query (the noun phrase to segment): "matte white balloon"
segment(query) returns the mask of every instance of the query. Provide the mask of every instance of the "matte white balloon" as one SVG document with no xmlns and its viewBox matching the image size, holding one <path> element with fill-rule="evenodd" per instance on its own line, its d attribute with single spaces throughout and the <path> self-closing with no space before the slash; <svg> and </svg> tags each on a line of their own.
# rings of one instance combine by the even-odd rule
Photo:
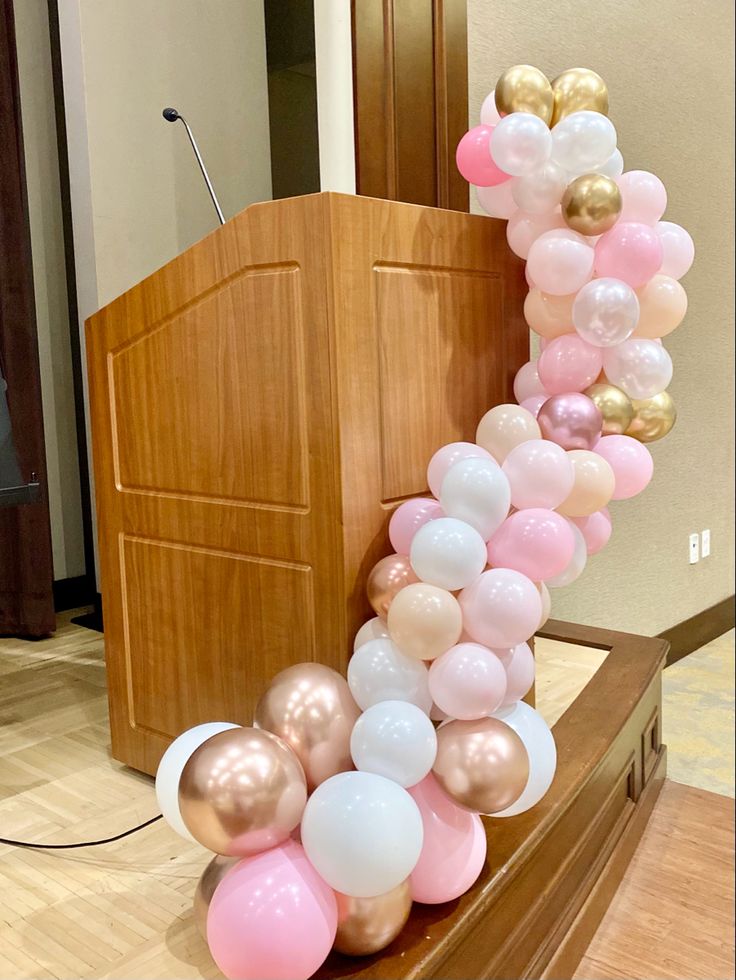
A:
<svg viewBox="0 0 736 980">
<path fill-rule="evenodd" d="M 354 653 L 348 664 L 347 679 L 353 697 L 363 712 L 380 701 L 397 700 L 412 703 L 428 714 L 432 706 L 432 699 L 429 693 L 427 668 L 422 661 L 407 656 L 388 638 L 377 638 L 366 643 Z"/>
<path fill-rule="evenodd" d="M 571 584 L 581 575 L 586 565 L 588 555 L 586 543 L 581 531 L 573 522 L 567 521 L 575 539 L 575 545 L 572 558 L 564 570 L 556 576 L 546 579 L 546 586 L 560 588 Z"/>
<path fill-rule="evenodd" d="M 526 786 L 520 797 L 508 807 L 491 815 L 494 819 L 513 816 L 524 812 L 538 803 L 547 792 L 553 781 L 556 769 L 557 757 L 554 737 L 548 725 L 537 711 L 524 702 L 520 701 L 510 708 L 502 709 L 492 715 L 511 727 L 520 737 L 527 751 L 529 758 L 529 775 Z"/>
<path fill-rule="evenodd" d="M 490 153 L 497 166 L 506 173 L 516 176 L 526 176 L 537 170 L 549 159 L 552 146 L 552 141 L 549 129 L 544 121 L 531 113 L 515 112 L 503 117 L 493 130 L 490 140 Z"/>
<path fill-rule="evenodd" d="M 595 172 L 597 172 L 614 179 L 622 174 L 624 170 L 624 159 L 619 149 L 616 148 L 606 162 L 602 165 L 595 168 Z"/>
<path fill-rule="evenodd" d="M 392 780 L 405 788 L 413 786 L 422 780 L 430 771 L 434 763 L 437 750 L 437 740 L 434 727 L 429 717 L 421 709 L 410 703 L 402 701 L 384 701 L 371 706 L 359 717 L 354 726 L 350 742 L 351 755 L 357 770 L 378 774 Z"/>
<path fill-rule="evenodd" d="M 622 389 L 630 398 L 637 399 L 651 398 L 666 389 L 672 378 L 673 368 L 670 356 L 665 348 L 655 340 L 643 339 L 629 339 L 618 345 L 605 350 L 603 357 L 603 369 L 610 383 Z"/>
<path fill-rule="evenodd" d="M 155 777 L 155 789 L 158 805 L 167 823 L 185 839 L 197 842 L 185 825 L 179 809 L 178 792 L 181 774 L 187 762 L 196 749 L 211 737 L 223 731 L 239 727 L 235 723 L 212 722 L 196 726 L 182 733 L 170 744 L 160 761 Z"/>
<path fill-rule="evenodd" d="M 359 898 L 369 898 L 384 894 L 397 886 L 410 875 L 418 861 L 423 841 L 423 825 L 419 809 L 410 795 L 397 783 L 382 776 L 366 772 L 344 772 L 331 777 L 318 786 L 307 802 L 301 824 L 301 841 L 309 861 L 330 887 L 346 895 Z"/>
<path fill-rule="evenodd" d="M 545 214 L 555 209 L 560 203 L 570 178 L 568 173 L 550 159 L 537 170 L 524 177 L 520 177 L 513 181 L 512 194 L 517 206 L 523 211 L 536 214 Z"/>
<path fill-rule="evenodd" d="M 521 258 L 526 259 L 533 244 L 542 234 L 555 229 L 561 229 L 565 226 L 560 211 L 556 210 L 542 214 L 536 214 L 518 210 L 509 219 L 506 230 L 507 241 L 512 251 Z"/>
<path fill-rule="evenodd" d="M 484 541 L 488 540 L 508 515 L 511 494 L 508 479 L 494 459 L 468 458 L 453 465 L 443 480 L 440 497 L 440 503 L 446 515 L 464 522 L 474 528 Z"/>
<path fill-rule="evenodd" d="M 637 295 L 627 283 L 613 278 L 599 278 L 586 283 L 577 294 L 573 304 L 572 313 L 573 323 L 578 334 L 589 344 L 599 347 L 610 347 L 623 342 L 631 335 L 638 323 L 640 310 Z"/>
<path fill-rule="evenodd" d="M 480 112 L 480 124 L 488 126 L 493 126 L 497 125 L 501 118 L 496 106 L 495 97 L 495 89 L 487 95 L 482 104 Z"/>
<path fill-rule="evenodd" d="M 476 529 L 464 521 L 445 516 L 430 522 L 419 529 L 413 538 L 409 557 L 414 573 L 424 582 L 452 591 L 464 588 L 476 580 L 485 567 L 487 555 L 484 539 Z"/>
<path fill-rule="evenodd" d="M 554 162 L 572 173 L 578 174 L 593 170 L 607 162 L 616 148 L 617 137 L 615 128 L 609 118 L 600 113 L 589 110 L 584 110 L 567 116 L 554 126 L 551 132 L 552 148 L 551 155 Z"/>
<path fill-rule="evenodd" d="M 487 187 L 475 187 L 476 195 L 479 205 L 489 216 L 501 219 L 507 219 L 518 209 L 512 193 L 513 178 L 496 185 Z"/>
<path fill-rule="evenodd" d="M 389 633 L 387 623 L 379 617 L 374 617 L 362 625 L 356 634 L 353 647 L 354 652 L 370 640 L 389 637 Z"/>
</svg>

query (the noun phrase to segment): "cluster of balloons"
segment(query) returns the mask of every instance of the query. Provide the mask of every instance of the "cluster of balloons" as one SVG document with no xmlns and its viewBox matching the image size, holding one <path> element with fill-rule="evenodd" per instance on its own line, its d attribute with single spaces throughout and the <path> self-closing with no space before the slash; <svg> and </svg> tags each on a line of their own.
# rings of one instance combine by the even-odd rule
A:
<svg viewBox="0 0 736 980">
<path fill-rule="evenodd" d="M 222 722 L 197 726 L 175 739 L 161 761 L 155 786 L 162 811 L 173 829 L 215 852 L 196 889 L 195 917 L 224 976 L 241 980 L 307 980 L 333 949 L 348 955 L 375 954 L 399 936 L 414 902 L 434 904 L 456 899 L 475 883 L 485 862 L 487 839 L 480 815 L 509 818 L 538 804 L 552 783 L 556 766 L 555 739 L 541 716 L 522 700 L 534 683 L 534 660 L 528 641 L 550 615 L 550 589 L 571 584 L 611 536 L 608 501 L 637 495 L 652 478 L 652 460 L 645 444 L 666 435 L 676 416 L 667 391 L 672 365 L 659 339 L 684 317 L 686 302 L 678 281 L 692 262 L 693 245 L 683 228 L 660 220 L 667 202 L 663 185 L 652 173 L 624 172 L 603 81 L 592 70 L 572 69 L 550 83 L 538 69 L 519 65 L 504 73 L 483 107 L 480 123 L 458 145 L 457 163 L 490 214 L 508 219 L 508 244 L 527 261 L 526 319 L 542 339 L 542 355 L 519 370 L 513 387 L 518 403 L 495 406 L 480 419 L 475 442 L 455 442 L 435 452 L 426 471 L 431 496 L 404 501 L 392 514 L 387 532 L 395 552 L 378 562 L 368 577 L 367 595 L 375 614 L 356 634 L 346 678 L 321 663 L 300 663 L 278 673 L 260 699 L 250 728 Z"/>
</svg>

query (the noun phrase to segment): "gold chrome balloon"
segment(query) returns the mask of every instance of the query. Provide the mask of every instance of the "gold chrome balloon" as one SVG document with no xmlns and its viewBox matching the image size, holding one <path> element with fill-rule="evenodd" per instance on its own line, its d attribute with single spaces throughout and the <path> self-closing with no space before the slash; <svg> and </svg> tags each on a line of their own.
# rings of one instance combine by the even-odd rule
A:
<svg viewBox="0 0 736 980">
<path fill-rule="evenodd" d="M 338 925 L 334 946 L 335 950 L 345 955 L 362 956 L 373 954 L 385 948 L 397 937 L 405 925 L 411 911 L 412 901 L 409 880 L 407 879 L 387 893 L 372 898 L 355 898 L 336 892 L 338 908 Z"/>
<path fill-rule="evenodd" d="M 296 754 L 304 770 L 310 792 L 326 779 L 335 774 L 354 769 L 349 745 L 353 726 L 361 712 L 353 699 L 346 681 L 338 672 L 325 665 L 308 662 L 290 666 L 275 676 L 257 704 L 254 717 L 257 727 L 273 733 L 285 741 Z"/>
<path fill-rule="evenodd" d="M 561 203 L 562 215 L 568 227 L 581 234 L 588 236 L 598 236 L 611 229 L 619 218 L 622 208 L 622 197 L 618 186 L 612 178 L 601 174 L 591 173 L 577 177 L 566 188 Z"/>
<path fill-rule="evenodd" d="M 523 742 L 516 732 L 502 721 L 493 717 L 469 721 L 457 720 L 441 725 L 437 732 L 438 749 L 433 772 L 443 791 L 461 807 L 478 813 L 492 814 L 508 807 L 518 799 L 526 787 L 529 775 L 529 757 Z"/>
<path fill-rule="evenodd" d="M 218 854 L 230 856 L 248 856 L 272 847 L 286 840 L 300 821 L 307 800 L 307 784 L 301 764 L 289 745 L 272 733 L 254 728 L 241 727 L 217 733 L 197 748 L 185 765 L 180 778 L 178 799 L 181 815 L 188 830 L 199 843 Z"/>
<path fill-rule="evenodd" d="M 528 65 L 518 65 L 508 69 L 500 76 L 495 89 L 495 99 L 498 112 L 502 116 L 515 112 L 526 112 L 534 114 L 549 124 L 552 117 L 554 98 L 552 88 L 548 79 L 539 69 Z"/>
<path fill-rule="evenodd" d="M 597 405 L 603 419 L 602 435 L 618 435 L 626 433 L 634 417 L 634 410 L 631 399 L 620 389 L 608 383 L 597 382 L 583 392 Z"/>
<path fill-rule="evenodd" d="M 228 857 L 217 854 L 209 863 L 201 875 L 196 888 L 193 903 L 193 912 L 196 926 L 202 937 L 206 940 L 207 936 L 206 930 L 208 910 L 215 890 L 228 871 L 236 865 L 241 859 L 240 857 Z"/>
<path fill-rule="evenodd" d="M 673 399 L 666 390 L 648 399 L 638 400 L 632 400 L 633 412 L 633 418 L 625 434 L 645 443 L 657 441 L 667 435 L 676 423 L 677 413 Z"/>
<path fill-rule="evenodd" d="M 554 96 L 554 102 L 551 122 L 552 126 L 570 114 L 584 110 L 591 110 L 607 115 L 609 107 L 608 90 L 602 78 L 592 70 L 583 68 L 573 68 L 565 71 L 555 78 L 551 85 Z"/>
</svg>

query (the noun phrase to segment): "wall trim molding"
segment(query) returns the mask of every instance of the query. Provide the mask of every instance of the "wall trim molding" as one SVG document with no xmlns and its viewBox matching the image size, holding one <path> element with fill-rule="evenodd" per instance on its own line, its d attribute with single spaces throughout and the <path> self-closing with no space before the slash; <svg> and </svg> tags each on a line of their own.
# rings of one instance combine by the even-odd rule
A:
<svg viewBox="0 0 736 980">
<path fill-rule="evenodd" d="M 731 596 L 658 634 L 659 637 L 668 641 L 670 646 L 665 666 L 670 666 L 735 626 L 735 595 Z"/>
</svg>

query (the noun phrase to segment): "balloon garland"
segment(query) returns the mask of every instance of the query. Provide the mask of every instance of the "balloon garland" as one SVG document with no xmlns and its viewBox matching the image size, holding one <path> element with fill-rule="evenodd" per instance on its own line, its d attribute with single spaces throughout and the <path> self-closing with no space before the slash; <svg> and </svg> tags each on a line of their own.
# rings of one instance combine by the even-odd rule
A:
<svg viewBox="0 0 736 980">
<path fill-rule="evenodd" d="M 541 356 L 520 368 L 513 385 L 517 403 L 492 407 L 479 422 L 475 442 L 445 445 L 430 459 L 427 476 L 431 497 L 407 500 L 394 511 L 387 530 L 395 553 L 379 561 L 368 578 L 367 595 L 376 615 L 358 631 L 346 678 L 316 662 L 294 665 L 276 676 L 257 704 L 253 728 L 217 722 L 198 726 L 177 737 L 160 762 L 155 786 L 162 812 L 174 830 L 216 852 L 196 888 L 195 917 L 224 976 L 244 980 L 307 979 L 334 949 L 353 956 L 375 953 L 397 938 L 415 902 L 434 904 L 456 899 L 476 881 L 486 858 L 486 837 L 479 814 L 507 818 L 536 805 L 552 783 L 557 759 L 552 733 L 539 714 L 521 700 L 534 682 L 534 659 L 527 642 L 550 615 L 550 589 L 570 585 L 612 535 L 608 501 L 632 498 L 649 484 L 654 466 L 646 445 L 668 434 L 677 416 L 668 388 L 673 364 L 660 339 L 680 324 L 688 303 L 679 280 L 693 263 L 694 245 L 684 228 L 662 219 L 668 199 L 663 183 L 652 173 L 624 170 L 603 80 L 591 69 L 570 69 L 550 83 L 540 70 L 522 64 L 505 71 L 481 108 L 481 123 L 462 137 L 456 163 L 490 216 L 507 220 L 508 246 L 527 263 L 526 321 L 540 339 Z"/>
</svg>

